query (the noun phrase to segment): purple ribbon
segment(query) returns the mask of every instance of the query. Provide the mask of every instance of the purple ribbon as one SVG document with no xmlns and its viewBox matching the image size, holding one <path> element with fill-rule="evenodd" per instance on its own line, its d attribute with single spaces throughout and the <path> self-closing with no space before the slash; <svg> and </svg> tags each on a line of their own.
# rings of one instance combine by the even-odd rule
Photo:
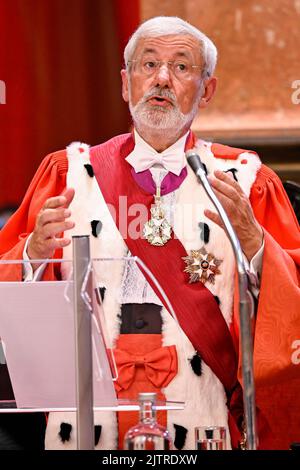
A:
<svg viewBox="0 0 300 470">
<path fill-rule="evenodd" d="M 161 186 L 161 194 L 162 196 L 174 191 L 181 185 L 187 175 L 187 169 L 185 166 L 181 171 L 181 172 L 178 176 L 170 172 L 169 171 L 162 181 Z M 137 184 L 145 191 L 151 194 L 156 194 L 156 185 L 154 181 L 151 173 L 149 169 L 143 171 L 138 173 L 132 167 L 131 172 L 133 177 Z"/>
</svg>

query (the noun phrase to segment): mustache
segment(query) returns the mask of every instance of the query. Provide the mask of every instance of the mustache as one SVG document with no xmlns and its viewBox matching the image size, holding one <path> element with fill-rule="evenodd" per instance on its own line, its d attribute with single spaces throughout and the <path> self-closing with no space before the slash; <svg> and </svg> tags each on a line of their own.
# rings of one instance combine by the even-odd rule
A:
<svg viewBox="0 0 300 470">
<path fill-rule="evenodd" d="M 152 89 L 145 93 L 141 101 L 143 103 L 153 96 L 158 96 L 162 97 L 167 98 L 170 100 L 173 105 L 177 105 L 177 100 L 175 94 L 170 90 L 159 87 L 153 87 Z"/>
</svg>

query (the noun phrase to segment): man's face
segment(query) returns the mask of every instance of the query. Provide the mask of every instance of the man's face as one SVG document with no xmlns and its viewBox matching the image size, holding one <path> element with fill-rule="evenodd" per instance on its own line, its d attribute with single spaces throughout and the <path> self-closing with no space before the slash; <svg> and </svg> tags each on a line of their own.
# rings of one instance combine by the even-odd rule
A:
<svg viewBox="0 0 300 470">
<path fill-rule="evenodd" d="M 176 126 L 189 127 L 200 106 L 201 98 L 204 90 L 201 73 L 204 65 L 198 41 L 190 35 L 171 35 L 159 37 L 142 38 L 137 45 L 129 72 L 122 70 L 123 90 L 123 97 L 129 104 L 135 122 L 140 119 L 150 127 L 170 128 Z M 180 64 L 189 66 L 189 74 L 180 72 L 183 68 Z M 166 62 L 177 63 L 179 67 L 175 69 Z M 159 66 L 152 70 L 153 64 L 160 61 Z M 200 66 L 195 68 L 190 67 L 192 65 Z"/>
</svg>

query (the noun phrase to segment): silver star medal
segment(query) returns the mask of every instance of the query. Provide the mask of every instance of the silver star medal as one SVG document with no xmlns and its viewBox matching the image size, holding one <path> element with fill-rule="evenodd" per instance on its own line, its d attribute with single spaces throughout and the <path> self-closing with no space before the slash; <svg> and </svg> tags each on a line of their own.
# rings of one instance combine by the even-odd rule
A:
<svg viewBox="0 0 300 470">
<path fill-rule="evenodd" d="M 143 234 L 145 238 L 151 245 L 156 246 L 161 246 L 166 245 L 167 241 L 171 239 L 172 229 L 170 225 L 166 219 L 164 213 L 162 206 L 160 191 L 160 186 L 157 186 L 156 194 L 154 200 L 154 204 L 150 210 L 151 214 L 151 219 L 145 223 L 143 230 Z"/>
</svg>

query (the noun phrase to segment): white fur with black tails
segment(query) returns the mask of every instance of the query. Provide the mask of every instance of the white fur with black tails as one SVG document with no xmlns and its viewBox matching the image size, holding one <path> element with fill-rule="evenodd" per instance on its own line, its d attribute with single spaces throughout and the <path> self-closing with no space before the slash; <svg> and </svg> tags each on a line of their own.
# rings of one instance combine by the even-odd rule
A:
<svg viewBox="0 0 300 470">
<path fill-rule="evenodd" d="M 168 428 L 175 439 L 174 423 L 188 428 L 184 449 L 194 449 L 194 427 L 201 425 L 224 425 L 228 430 L 226 399 L 225 391 L 220 381 L 202 359 L 202 374 L 198 377 L 193 371 L 189 361 L 195 353 L 193 346 L 168 312 L 164 308 L 162 312 L 163 326 L 162 331 L 163 345 L 176 345 L 178 357 L 178 374 L 164 390 L 167 399 L 186 402 L 185 409 L 168 411 Z M 212 204 L 197 181 L 193 172 L 188 167 L 188 175 L 176 193 L 176 208 L 174 218 L 174 231 L 187 251 L 201 248 L 204 242 L 200 240 L 199 222 L 206 222 L 210 229 L 209 241 L 205 246 L 206 250 L 223 261 L 220 267 L 221 275 L 216 276 L 214 285 L 206 284 L 213 294 L 219 297 L 221 310 L 228 326 L 231 322 L 233 305 L 234 279 L 235 264 L 231 246 L 223 230 L 204 216 L 204 209 L 213 209 Z M 77 235 L 91 235 L 91 220 L 101 220 L 103 227 L 97 238 L 91 236 L 91 254 L 93 258 L 125 256 L 128 250 L 115 225 L 106 205 L 95 178 L 89 177 L 83 164 L 89 163 L 89 146 L 77 142 L 70 145 L 67 150 L 69 166 L 66 186 L 75 188 L 75 196 L 71 205 L 72 217 L 76 224 L 72 234 Z M 238 169 L 236 175 L 239 183 L 248 197 L 261 163 L 255 154 L 244 152 L 235 160 L 216 159 L 211 151 L 211 143 L 198 140 L 196 144 L 196 148 L 210 175 L 216 168 L 225 171 L 232 168 Z M 103 305 L 107 325 L 113 345 L 118 336 L 120 327 L 118 295 L 124 267 L 124 262 L 113 263 L 102 262 L 97 273 L 100 285 L 106 287 Z M 76 449 L 76 432 L 75 413 L 61 413 L 50 413 L 46 434 L 46 449 Z M 117 445 L 117 422 L 115 412 L 96 412 L 94 420 L 103 427 L 97 449 L 115 449 Z M 68 442 L 63 443 L 58 435 L 61 422 L 72 423 L 72 433 Z M 71 247 L 64 249 L 64 257 L 68 259 L 72 258 Z M 181 212 L 183 206 L 190 207 L 190 214 Z M 63 277 L 67 277 L 68 273 L 66 268 L 63 273 Z M 227 442 L 230 447 L 229 431 Z M 247 165 L 240 162 L 247 159 Z"/>
</svg>

